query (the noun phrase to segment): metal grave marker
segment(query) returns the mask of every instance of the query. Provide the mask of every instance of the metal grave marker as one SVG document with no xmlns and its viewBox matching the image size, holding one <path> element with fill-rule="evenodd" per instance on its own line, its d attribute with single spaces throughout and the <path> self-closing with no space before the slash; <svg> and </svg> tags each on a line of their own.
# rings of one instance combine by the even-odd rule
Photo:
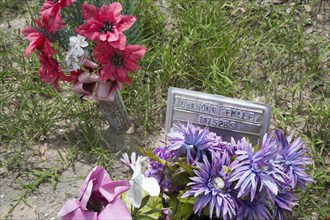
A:
<svg viewBox="0 0 330 220">
<path fill-rule="evenodd" d="M 208 126 L 210 131 L 212 131 L 222 136 L 222 140 L 229 142 L 232 136 L 236 140 L 246 137 L 255 145 L 259 143 L 263 136 L 269 129 L 271 113 L 271 106 L 265 104 L 230 98 L 218 95 L 214 95 L 177 88 L 171 87 L 168 92 L 166 122 L 166 132 L 169 132 L 174 124 L 190 122 L 200 127 Z"/>
</svg>

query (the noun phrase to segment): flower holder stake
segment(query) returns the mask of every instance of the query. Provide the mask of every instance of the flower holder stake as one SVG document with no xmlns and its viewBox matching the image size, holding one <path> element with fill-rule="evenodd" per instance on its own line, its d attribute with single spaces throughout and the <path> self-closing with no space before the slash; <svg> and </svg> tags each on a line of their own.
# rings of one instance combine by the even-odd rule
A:
<svg viewBox="0 0 330 220">
<path fill-rule="evenodd" d="M 119 91 L 117 89 L 115 97 L 113 102 L 107 101 L 99 101 L 98 104 L 99 108 L 102 113 L 104 117 L 112 128 L 118 133 L 126 133 L 126 132 L 131 126 L 126 109 Z"/>
</svg>

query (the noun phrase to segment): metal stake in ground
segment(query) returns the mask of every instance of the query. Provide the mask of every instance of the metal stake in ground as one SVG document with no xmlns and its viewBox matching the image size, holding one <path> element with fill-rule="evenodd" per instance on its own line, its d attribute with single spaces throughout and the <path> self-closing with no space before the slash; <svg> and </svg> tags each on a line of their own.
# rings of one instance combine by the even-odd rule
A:
<svg viewBox="0 0 330 220">
<path fill-rule="evenodd" d="M 113 102 L 100 101 L 98 105 L 103 115 L 110 125 L 116 132 L 121 133 L 126 133 L 126 132 L 131 126 L 126 109 L 119 91 L 117 89 L 116 93 L 115 98 Z"/>
</svg>

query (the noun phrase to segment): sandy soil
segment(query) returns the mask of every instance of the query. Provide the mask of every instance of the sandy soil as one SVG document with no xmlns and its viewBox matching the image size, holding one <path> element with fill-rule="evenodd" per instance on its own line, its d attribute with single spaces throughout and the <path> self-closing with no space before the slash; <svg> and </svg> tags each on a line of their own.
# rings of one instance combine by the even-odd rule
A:
<svg viewBox="0 0 330 220">
<path fill-rule="evenodd" d="M 57 219 L 57 214 L 67 199 L 72 198 L 77 198 L 79 193 L 79 189 L 86 176 L 98 164 L 92 162 L 96 158 L 76 158 L 67 168 L 63 163 L 59 156 L 57 151 L 60 150 L 63 157 L 65 157 L 65 150 L 66 146 L 63 137 L 57 136 L 35 146 L 29 151 L 24 153 L 24 158 L 28 158 L 28 161 L 23 162 L 19 167 L 23 170 L 30 170 L 34 168 L 64 167 L 59 176 L 55 191 L 49 181 L 41 184 L 37 191 L 29 195 L 26 201 L 22 201 L 17 204 L 19 196 L 22 192 L 20 182 L 28 183 L 31 177 L 22 174 L 19 170 L 8 171 L 0 170 L 0 219 L 4 219 L 6 215 L 12 206 L 18 204 L 8 219 Z M 123 135 L 117 136 L 109 129 L 104 131 L 107 140 L 111 141 L 113 147 L 112 151 L 118 153 L 118 157 L 113 160 L 110 165 L 111 169 L 107 171 L 113 179 L 129 179 L 128 169 L 118 160 L 123 152 L 137 151 L 136 147 L 141 146 L 142 142 L 135 138 L 132 134 Z M 155 147 L 162 145 L 161 141 L 163 141 L 165 137 L 163 135 L 154 138 L 149 145 Z M 10 157 L 12 152 L 4 150 L 4 148 L 1 148 L 0 155 L 0 160 Z"/>
<path fill-rule="evenodd" d="M 42 184 L 39 188 L 39 191 L 30 195 L 26 202 L 20 202 L 15 209 L 9 219 L 57 219 L 57 214 L 67 199 L 72 198 L 76 198 L 78 195 L 80 186 L 82 183 L 84 178 L 93 167 L 90 165 L 76 161 L 74 164 L 75 168 L 75 171 L 71 168 L 64 171 L 60 177 L 55 191 L 52 189 L 51 184 L 47 183 Z M 4 219 L 4 217 L 15 202 L 21 192 L 17 179 L 10 180 L 6 177 L 6 181 L 1 181 L 1 194 L 0 198 L 1 206 L 0 210 L 1 214 L 0 219 Z"/>
</svg>

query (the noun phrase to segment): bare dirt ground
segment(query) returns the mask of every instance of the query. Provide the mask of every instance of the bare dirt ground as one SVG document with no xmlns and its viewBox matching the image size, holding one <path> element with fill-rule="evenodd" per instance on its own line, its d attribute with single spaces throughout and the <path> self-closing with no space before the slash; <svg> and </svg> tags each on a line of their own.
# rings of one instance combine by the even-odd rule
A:
<svg viewBox="0 0 330 220">
<path fill-rule="evenodd" d="M 25 202 L 20 202 L 16 207 L 9 219 L 57 219 L 57 214 L 67 199 L 78 197 L 79 189 L 83 181 L 83 177 L 90 172 L 93 167 L 85 163 L 76 161 L 74 164 L 75 170 L 71 168 L 71 167 L 64 171 L 60 177 L 56 186 L 56 190 L 53 190 L 51 184 L 47 183 L 41 184 L 38 192 L 31 194 Z M 15 205 L 20 193 L 19 179 L 15 178 L 16 177 L 10 178 L 6 177 L 6 181 L 1 181 L 1 194 L 0 198 L 1 206 L 0 210 L 1 214 L 0 219 L 4 219 L 6 215 L 12 206 Z M 48 154 L 52 154 L 50 150 Z"/>
<path fill-rule="evenodd" d="M 66 158 L 65 151 L 66 147 L 63 136 L 58 135 L 35 146 L 30 151 L 23 153 L 28 155 L 23 155 L 29 160 L 22 163 L 20 169 L 25 170 L 32 170 L 37 168 L 58 167 L 62 167 L 59 177 L 55 186 L 55 190 L 50 182 L 45 182 L 40 185 L 38 189 L 29 195 L 26 201 L 20 201 L 19 198 L 23 191 L 20 183 L 25 182 L 29 182 L 30 176 L 22 176 L 19 170 L 7 172 L 0 169 L 0 182 L 1 186 L 0 195 L 0 219 L 4 219 L 9 210 L 14 206 L 16 206 L 8 219 L 57 219 L 57 214 L 67 199 L 77 198 L 79 193 L 79 189 L 85 178 L 92 169 L 98 164 L 94 162 L 96 158 L 78 158 L 74 160 L 67 166 L 63 165 L 63 162 L 58 154 L 58 150 L 61 151 L 62 156 Z M 113 147 L 112 151 L 118 154 L 116 158 L 110 164 L 111 169 L 107 171 L 113 179 L 129 179 L 128 171 L 118 159 L 124 151 L 137 151 L 136 147 L 143 143 L 130 134 L 117 136 L 109 129 L 104 131 L 107 138 L 111 142 Z M 150 142 L 150 146 L 156 147 L 161 145 L 165 138 L 163 134 Z M 3 160 L 11 156 L 11 152 L 4 148 L 0 148 L 0 160 Z"/>
</svg>

